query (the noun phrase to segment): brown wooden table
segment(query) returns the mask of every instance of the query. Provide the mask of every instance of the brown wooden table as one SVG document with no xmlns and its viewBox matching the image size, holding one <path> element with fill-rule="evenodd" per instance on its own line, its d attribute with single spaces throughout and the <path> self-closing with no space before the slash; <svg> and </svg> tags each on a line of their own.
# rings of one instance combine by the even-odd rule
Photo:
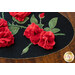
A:
<svg viewBox="0 0 75 75">
<path fill-rule="evenodd" d="M 63 49 L 54 53 L 44 56 L 38 57 L 27 59 L 12 59 L 0 58 L 0 63 L 65 63 L 64 59 L 63 58 L 64 53 L 67 51 L 72 51 L 75 55 L 75 34 L 74 37 L 72 40 L 69 45 L 68 45 Z M 75 12 L 59 12 L 71 21 L 69 22 L 71 22 L 74 29 L 75 31 Z M 75 63 L 75 60 L 72 62 Z"/>
</svg>

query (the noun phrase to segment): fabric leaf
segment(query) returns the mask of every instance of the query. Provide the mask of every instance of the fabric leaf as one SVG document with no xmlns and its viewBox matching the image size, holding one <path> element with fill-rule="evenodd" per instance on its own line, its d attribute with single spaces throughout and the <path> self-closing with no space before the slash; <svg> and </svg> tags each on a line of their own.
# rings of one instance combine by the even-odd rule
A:
<svg viewBox="0 0 75 75">
<path fill-rule="evenodd" d="M 50 29 L 52 29 L 56 26 L 58 18 L 56 17 L 54 18 L 53 18 L 49 21 L 49 25 Z"/>
<path fill-rule="evenodd" d="M 38 20 L 35 18 L 34 14 L 33 14 L 30 20 L 31 24 L 32 23 L 38 24 Z"/>
<path fill-rule="evenodd" d="M 24 48 L 21 54 L 22 55 L 28 52 L 29 48 L 32 44 L 31 42 L 26 48 Z"/>
<path fill-rule="evenodd" d="M 58 33 L 54 34 L 55 36 L 60 35 L 66 35 L 63 33 Z"/>
<path fill-rule="evenodd" d="M 50 31 L 50 29 L 51 28 L 47 27 L 43 29 L 46 31 Z"/>
<path fill-rule="evenodd" d="M 29 18 L 30 17 L 26 17 L 23 22 L 22 20 L 21 22 L 17 20 L 13 17 L 12 18 L 13 20 L 19 24 L 24 24 Z"/>
<path fill-rule="evenodd" d="M 43 28 L 44 24 L 36 24 L 41 28 Z"/>
<path fill-rule="evenodd" d="M 55 28 L 51 30 L 53 33 L 56 33 L 60 31 L 60 29 L 59 28 Z"/>
<path fill-rule="evenodd" d="M 2 19 L 1 16 L 0 19 Z"/>
<path fill-rule="evenodd" d="M 29 48 L 28 46 L 25 48 L 24 48 L 21 55 L 23 55 L 23 54 L 28 52 Z"/>
<path fill-rule="evenodd" d="M 12 25 L 9 21 L 8 24 L 8 26 L 11 26 Z"/>
<path fill-rule="evenodd" d="M 20 28 L 18 27 L 10 26 L 9 29 L 12 33 L 13 35 L 17 34 Z"/>
</svg>

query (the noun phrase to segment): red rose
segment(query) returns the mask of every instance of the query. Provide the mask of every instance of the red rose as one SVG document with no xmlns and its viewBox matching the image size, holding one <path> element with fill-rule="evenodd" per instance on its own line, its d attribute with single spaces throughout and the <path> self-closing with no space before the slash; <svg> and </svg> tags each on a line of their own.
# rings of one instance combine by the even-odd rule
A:
<svg viewBox="0 0 75 75">
<path fill-rule="evenodd" d="M 13 44 L 14 44 L 14 38 L 12 34 L 9 30 L 8 27 L 1 27 L 0 30 L 0 47 L 4 47 L 9 46 Z"/>
<path fill-rule="evenodd" d="M 25 18 L 31 14 L 31 12 L 9 12 L 11 16 L 15 17 L 15 19 L 17 19 L 19 21 L 24 21 Z"/>
<path fill-rule="evenodd" d="M 37 44 L 38 44 L 39 40 L 40 36 L 39 38 L 41 32 L 44 30 L 42 29 L 37 25 L 34 23 L 32 23 L 32 24 L 28 26 L 24 33 L 25 36 L 30 39 L 30 40 L 34 45 Z"/>
<path fill-rule="evenodd" d="M 41 13 L 40 16 L 40 18 L 44 18 L 44 14 L 46 13 Z"/>
<path fill-rule="evenodd" d="M 0 19 L 0 28 L 3 27 L 8 27 L 7 22 L 6 20 L 2 19 Z"/>
<path fill-rule="evenodd" d="M 53 49 L 54 44 L 55 46 L 55 40 L 54 42 L 55 37 L 53 33 L 51 31 L 45 32 L 47 31 L 43 31 L 40 35 L 40 39 L 38 43 L 38 45 L 44 48 L 45 49 L 50 50 L 48 49 Z"/>
</svg>

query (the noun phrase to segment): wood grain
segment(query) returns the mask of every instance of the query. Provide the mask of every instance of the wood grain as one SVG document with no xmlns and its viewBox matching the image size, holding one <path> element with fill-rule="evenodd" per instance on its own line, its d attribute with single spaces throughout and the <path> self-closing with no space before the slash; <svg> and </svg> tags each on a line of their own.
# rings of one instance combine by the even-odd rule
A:
<svg viewBox="0 0 75 75">
<path fill-rule="evenodd" d="M 0 58 L 0 63 L 66 63 L 63 58 L 64 53 L 68 51 L 72 51 L 75 55 L 75 34 L 74 37 L 70 44 L 63 49 L 54 53 L 44 56 L 34 58 L 24 59 L 12 59 Z M 74 29 L 75 31 L 75 12 L 59 12 L 71 21 L 69 22 L 71 22 Z M 75 63 L 75 59 L 74 61 L 71 63 Z"/>
</svg>

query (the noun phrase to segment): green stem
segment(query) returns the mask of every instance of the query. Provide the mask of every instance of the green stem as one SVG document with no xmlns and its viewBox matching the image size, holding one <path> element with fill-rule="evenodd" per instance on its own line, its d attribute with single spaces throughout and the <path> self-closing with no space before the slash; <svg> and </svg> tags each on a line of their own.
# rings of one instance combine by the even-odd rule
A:
<svg viewBox="0 0 75 75">
<path fill-rule="evenodd" d="M 4 20 L 4 12 L 2 12 L 2 17 Z"/>
<path fill-rule="evenodd" d="M 53 35 L 57 36 L 59 35 L 62 36 L 60 35 L 65 36 L 65 34 L 63 33 L 57 33 Z"/>
<path fill-rule="evenodd" d="M 27 46 L 29 47 L 34 43 L 31 43 Z"/>
<path fill-rule="evenodd" d="M 9 26 L 16 27 L 25 28 L 26 29 L 28 27 L 17 25 L 7 25 Z"/>
<path fill-rule="evenodd" d="M 42 21 L 40 17 L 40 23 L 41 25 L 41 21 Z"/>
</svg>

